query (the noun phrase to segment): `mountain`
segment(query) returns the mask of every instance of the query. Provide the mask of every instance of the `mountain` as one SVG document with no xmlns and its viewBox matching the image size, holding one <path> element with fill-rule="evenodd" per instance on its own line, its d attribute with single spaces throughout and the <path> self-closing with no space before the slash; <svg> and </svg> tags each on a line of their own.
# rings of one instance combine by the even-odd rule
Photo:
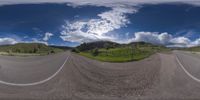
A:
<svg viewBox="0 0 200 100">
<path fill-rule="evenodd" d="M 113 42 L 107 41 L 95 41 L 97 42 L 84 43 L 80 45 L 77 47 L 76 48 L 81 51 L 85 51 L 90 50 L 97 48 L 99 49 L 102 48 L 111 48 L 126 47 L 133 47 L 133 48 L 138 46 L 139 47 L 155 47 L 166 48 L 165 46 L 159 45 L 155 45 L 150 43 L 142 42 L 132 42 L 128 44 L 121 44 Z"/>
<path fill-rule="evenodd" d="M 81 51 L 85 51 L 90 50 L 97 48 L 104 48 L 108 47 L 112 48 L 122 46 L 120 44 L 108 41 L 95 41 L 97 42 L 84 43 L 77 47 L 76 48 Z"/>
<path fill-rule="evenodd" d="M 166 46 L 159 45 L 155 45 L 150 43 L 142 42 L 134 42 L 127 44 L 119 44 L 114 42 L 106 41 L 96 41 L 98 42 L 84 43 L 72 50 L 72 51 L 77 53 L 83 56 L 85 56 L 94 59 L 102 61 L 115 62 L 120 62 L 135 61 L 143 59 L 152 55 L 158 52 L 170 51 L 171 50 L 165 47 Z"/>
<path fill-rule="evenodd" d="M 48 47 L 58 48 L 64 50 L 70 50 L 74 47 L 62 46 L 51 45 Z"/>
</svg>

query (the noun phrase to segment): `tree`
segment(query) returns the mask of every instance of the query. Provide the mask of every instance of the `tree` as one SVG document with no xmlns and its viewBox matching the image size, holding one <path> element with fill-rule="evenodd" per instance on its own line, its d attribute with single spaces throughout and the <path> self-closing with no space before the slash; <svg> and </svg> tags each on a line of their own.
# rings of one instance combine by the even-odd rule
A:
<svg viewBox="0 0 200 100">
<path fill-rule="evenodd" d="M 21 51 L 18 47 L 16 50 L 17 53 L 20 53 Z"/>
<path fill-rule="evenodd" d="M 131 57 L 132 61 L 134 57 L 134 53 L 136 53 L 137 45 L 138 44 L 132 44 L 131 47 Z"/>
<path fill-rule="evenodd" d="M 106 55 L 108 55 L 108 51 L 110 48 L 110 46 L 107 42 L 106 44 L 105 42 L 104 47 L 106 50 Z"/>
<path fill-rule="evenodd" d="M 73 51 L 71 52 L 80 53 L 79 49 L 75 48 L 71 50 Z"/>
<path fill-rule="evenodd" d="M 31 50 L 29 50 L 28 53 L 33 53 L 33 51 Z"/>
<path fill-rule="evenodd" d="M 8 53 L 11 54 L 12 52 L 11 48 L 9 51 L 8 49 Z"/>
<path fill-rule="evenodd" d="M 50 53 L 53 54 L 56 52 L 53 50 L 52 49 Z"/>
<path fill-rule="evenodd" d="M 89 49 L 89 46 L 88 48 L 86 43 L 81 44 L 78 48 L 80 51 L 85 51 Z"/>
<path fill-rule="evenodd" d="M 95 48 L 92 52 L 93 57 L 94 56 L 96 56 L 100 53 L 99 52 L 98 48 Z"/>
<path fill-rule="evenodd" d="M 33 50 L 33 53 L 37 53 L 38 51 L 37 47 L 36 49 L 35 47 Z"/>
<path fill-rule="evenodd" d="M 40 49 L 42 46 L 43 45 L 39 44 L 36 46 Z"/>
</svg>

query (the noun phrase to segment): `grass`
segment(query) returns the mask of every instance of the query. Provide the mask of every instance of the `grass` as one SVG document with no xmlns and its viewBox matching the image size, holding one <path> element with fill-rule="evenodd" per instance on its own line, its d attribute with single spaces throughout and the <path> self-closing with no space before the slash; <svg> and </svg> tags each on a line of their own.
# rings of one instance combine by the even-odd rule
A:
<svg viewBox="0 0 200 100">
<path fill-rule="evenodd" d="M 200 47 L 198 47 L 200 46 L 196 47 L 184 48 L 183 50 L 195 52 L 200 52 Z"/>
<path fill-rule="evenodd" d="M 29 53 L 10 53 L 4 52 L 0 52 L 0 55 L 9 56 L 24 56 L 22 57 L 31 56 L 41 56 L 43 54 L 39 54 Z M 45 55 L 44 53 L 43 55 Z"/>
<path fill-rule="evenodd" d="M 19 44 L 11 45 L 0 46 L 0 55 L 16 56 L 34 56 L 45 55 L 57 53 L 65 51 L 64 50 L 59 48 L 47 46 L 48 45 L 37 43 L 17 43 Z"/>
<path fill-rule="evenodd" d="M 157 52 L 165 51 L 169 51 L 165 48 L 155 47 L 145 47 L 147 46 L 140 47 L 137 49 L 133 49 L 129 46 L 125 46 L 127 47 L 121 47 L 109 49 L 107 50 L 103 48 L 98 50 L 98 52 L 99 52 L 97 56 L 95 56 L 93 55 L 91 50 L 89 51 L 80 52 L 79 54 L 83 56 L 97 60 L 108 62 L 122 62 L 137 61 L 148 57 Z"/>
</svg>

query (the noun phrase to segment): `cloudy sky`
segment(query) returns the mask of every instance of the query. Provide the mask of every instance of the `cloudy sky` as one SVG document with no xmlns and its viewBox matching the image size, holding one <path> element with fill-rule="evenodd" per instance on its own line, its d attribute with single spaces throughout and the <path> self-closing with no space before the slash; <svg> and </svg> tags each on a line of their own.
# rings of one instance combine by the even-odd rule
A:
<svg viewBox="0 0 200 100">
<path fill-rule="evenodd" d="M 113 41 L 120 43 L 125 43 L 141 41 L 149 42 L 155 44 L 159 44 L 167 46 L 189 47 L 194 46 L 200 46 L 200 2 L 197 0 L 127 0 L 65 0 L 4 0 L 0 0 L 0 45 L 11 44 L 22 42 L 28 42 L 26 43 L 35 42 L 44 43 L 50 45 L 75 46 L 81 44 L 79 43 L 103 40 Z"/>
</svg>

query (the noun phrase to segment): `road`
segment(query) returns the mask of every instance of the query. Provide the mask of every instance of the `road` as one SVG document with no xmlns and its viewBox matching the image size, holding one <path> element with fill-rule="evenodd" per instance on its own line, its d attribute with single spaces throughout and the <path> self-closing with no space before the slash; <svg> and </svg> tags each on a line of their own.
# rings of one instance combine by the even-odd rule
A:
<svg viewBox="0 0 200 100">
<path fill-rule="evenodd" d="M 0 56 L 0 66 L 1 64 L 0 73 L 0 99 L 21 100 L 91 100 L 160 100 L 189 100 L 200 99 L 200 83 L 191 77 L 190 75 L 198 79 L 200 78 L 198 71 L 199 71 L 200 60 L 199 56 L 193 54 L 180 51 L 175 51 L 172 53 L 167 53 L 155 54 L 150 57 L 140 61 L 124 63 L 111 63 L 101 62 L 93 60 L 68 52 L 53 55 L 36 57 L 14 57 Z M 11 84 L 4 84 L 7 83 L 13 83 Z"/>
<path fill-rule="evenodd" d="M 199 78 L 200 80 L 200 55 L 191 53 L 189 52 L 185 52 L 181 51 L 183 52 L 178 51 L 180 52 L 175 51 L 176 56 L 177 54 L 177 59 L 178 59 L 180 64 L 181 64 L 182 67 L 185 71 L 190 77 L 195 79 L 196 80 L 200 82 Z"/>
<path fill-rule="evenodd" d="M 161 100 L 199 100 L 200 98 L 200 83 L 187 74 L 186 72 L 188 72 L 192 75 L 195 75 L 196 70 L 192 70 L 192 69 L 197 67 L 195 66 L 200 62 L 196 62 L 196 60 L 199 60 L 200 61 L 199 57 L 190 53 L 181 51 L 173 51 L 173 53 L 171 54 L 160 54 L 161 60 L 161 65 L 160 76 L 160 80 L 152 90 L 154 92 L 150 95 L 152 96 L 148 95 L 147 94 L 146 98 L 151 98 Z"/>
<path fill-rule="evenodd" d="M 43 80 L 46 79 L 52 75 L 62 66 L 66 59 L 66 53 L 61 53 L 57 55 L 52 55 L 41 57 L 37 56 L 33 57 L 15 57 L 1 56 L 0 59 L 0 83 L 3 83 L 4 81 L 5 85 L 7 81 L 8 85 L 10 83 L 16 84 L 16 85 L 20 84 L 24 84 L 25 85 L 31 83 L 35 83 Z"/>
</svg>

